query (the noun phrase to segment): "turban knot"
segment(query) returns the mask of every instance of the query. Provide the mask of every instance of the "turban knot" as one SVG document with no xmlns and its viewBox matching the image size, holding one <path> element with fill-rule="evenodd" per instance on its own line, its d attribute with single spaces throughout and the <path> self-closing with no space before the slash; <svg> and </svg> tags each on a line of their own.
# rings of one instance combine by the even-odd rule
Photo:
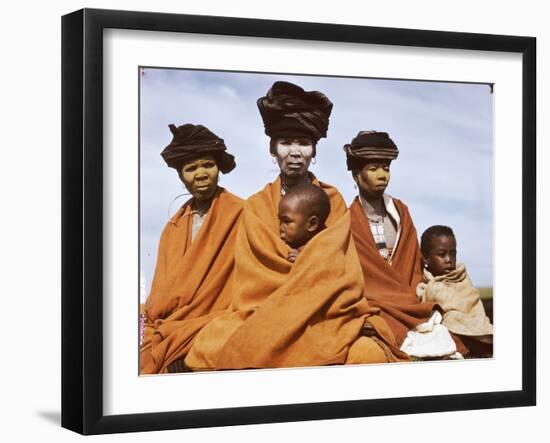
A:
<svg viewBox="0 0 550 443">
<path fill-rule="evenodd" d="M 265 96 L 258 99 L 257 103 L 264 125 L 266 134 L 272 138 L 281 137 L 304 137 L 311 138 L 316 142 L 326 135 L 333 104 L 325 95 L 318 91 L 306 91 L 297 85 L 287 82 L 279 81 L 274 83 Z"/>
<path fill-rule="evenodd" d="M 171 123 L 169 127 L 172 134 L 173 138 L 169 145 L 161 152 L 161 155 L 169 167 L 179 169 L 184 162 L 191 160 L 200 155 L 207 154 L 213 155 L 221 172 L 228 173 L 236 167 L 234 156 L 226 152 L 226 147 L 224 141 L 202 125 L 185 124 L 177 127 Z"/>
<path fill-rule="evenodd" d="M 356 169 L 358 164 L 370 160 L 378 159 L 391 161 L 397 158 L 399 153 L 397 147 L 386 132 L 368 131 L 360 131 L 356 137 L 352 140 L 350 144 L 346 144 L 343 148 L 346 153 L 348 170 Z"/>
</svg>

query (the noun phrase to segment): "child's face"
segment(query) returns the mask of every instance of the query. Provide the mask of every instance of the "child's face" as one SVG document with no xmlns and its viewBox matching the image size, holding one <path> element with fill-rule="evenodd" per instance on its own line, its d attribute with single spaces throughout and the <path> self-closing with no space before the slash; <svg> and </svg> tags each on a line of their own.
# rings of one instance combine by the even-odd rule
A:
<svg viewBox="0 0 550 443">
<path fill-rule="evenodd" d="M 423 257 L 427 269 L 432 275 L 437 276 L 446 274 L 456 269 L 456 241 L 454 237 L 445 235 L 439 235 L 431 239 L 430 246 L 430 251 L 428 255 Z"/>
<path fill-rule="evenodd" d="M 282 198 L 279 205 L 280 238 L 291 247 L 296 249 L 306 244 L 313 235 L 318 225 L 318 221 L 316 216 L 307 216 L 298 198 L 290 196 L 286 198 Z"/>
</svg>

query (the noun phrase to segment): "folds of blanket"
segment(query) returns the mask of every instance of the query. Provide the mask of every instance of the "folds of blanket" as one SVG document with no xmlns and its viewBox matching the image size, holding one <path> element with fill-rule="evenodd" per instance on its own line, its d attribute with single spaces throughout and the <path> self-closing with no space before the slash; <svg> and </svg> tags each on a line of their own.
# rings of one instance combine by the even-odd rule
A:
<svg viewBox="0 0 550 443">
<path fill-rule="evenodd" d="M 169 365 L 185 357 L 196 335 L 204 325 L 226 310 L 230 303 L 234 264 L 234 247 L 243 201 L 220 187 L 216 192 L 211 206 L 195 239 L 191 243 L 192 213 L 190 200 L 170 219 L 163 231 L 159 244 L 157 264 L 150 294 L 144 307 L 146 321 L 140 355 L 141 374 L 149 374 L 166 372 Z"/>
<path fill-rule="evenodd" d="M 447 274 L 435 277 L 425 268 L 424 273 L 424 281 L 417 286 L 417 296 L 424 302 L 437 303 L 443 309 L 443 323 L 451 332 L 466 336 L 477 337 L 482 341 L 487 341 L 487 336 L 491 337 L 493 333 L 493 328 L 486 314 L 478 290 L 473 286 L 465 267 L 462 263 L 453 271 Z"/>
<path fill-rule="evenodd" d="M 363 284 L 361 270 L 350 233 L 350 218 L 343 199 L 336 189 L 313 180 L 326 191 L 331 202 L 331 209 L 326 228 L 309 241 L 293 264 L 287 260 L 289 248 L 279 237 L 278 206 L 281 194 L 281 183 L 279 178 L 245 202 L 235 248 L 236 259 L 232 306 L 230 311 L 214 320 L 200 332 L 185 361 L 194 370 L 285 367 L 390 361 L 408 358 L 395 347 L 395 339 L 385 323 L 368 304 L 363 295 Z M 360 336 L 367 318 L 379 335 L 374 338 Z"/>
<path fill-rule="evenodd" d="M 364 277 L 364 289 L 370 305 L 381 309 L 381 314 L 392 330 L 399 345 L 403 343 L 408 331 L 429 320 L 436 303 L 420 303 L 415 291 L 418 283 L 422 280 L 421 263 L 421 254 L 418 242 L 416 231 L 407 207 L 399 200 L 393 199 L 401 219 L 401 230 L 398 242 L 390 264 L 380 255 L 373 238 L 368 220 L 357 197 L 350 207 L 351 219 L 351 229 Z"/>
</svg>

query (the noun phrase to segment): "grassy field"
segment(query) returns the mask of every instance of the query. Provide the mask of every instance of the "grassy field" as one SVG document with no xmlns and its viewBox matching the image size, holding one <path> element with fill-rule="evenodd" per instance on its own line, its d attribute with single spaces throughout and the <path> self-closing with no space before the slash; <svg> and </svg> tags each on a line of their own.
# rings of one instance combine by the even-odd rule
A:
<svg viewBox="0 0 550 443">
<path fill-rule="evenodd" d="M 487 288 L 478 288 L 480 293 L 480 297 L 487 315 L 493 324 L 493 290 L 492 286 Z"/>
<path fill-rule="evenodd" d="M 493 297 L 493 288 L 491 287 L 487 287 L 489 288 L 478 288 L 478 289 L 480 293 L 480 298 L 483 299 L 492 299 Z"/>
</svg>

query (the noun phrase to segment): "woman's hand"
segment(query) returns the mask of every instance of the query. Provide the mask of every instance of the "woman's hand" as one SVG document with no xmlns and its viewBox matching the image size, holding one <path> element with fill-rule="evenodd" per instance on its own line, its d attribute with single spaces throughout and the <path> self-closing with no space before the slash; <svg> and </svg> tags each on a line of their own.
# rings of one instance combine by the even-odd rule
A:
<svg viewBox="0 0 550 443">
<path fill-rule="evenodd" d="M 287 259 L 292 263 L 294 263 L 300 252 L 298 249 L 291 249 L 288 255 Z"/>
</svg>

